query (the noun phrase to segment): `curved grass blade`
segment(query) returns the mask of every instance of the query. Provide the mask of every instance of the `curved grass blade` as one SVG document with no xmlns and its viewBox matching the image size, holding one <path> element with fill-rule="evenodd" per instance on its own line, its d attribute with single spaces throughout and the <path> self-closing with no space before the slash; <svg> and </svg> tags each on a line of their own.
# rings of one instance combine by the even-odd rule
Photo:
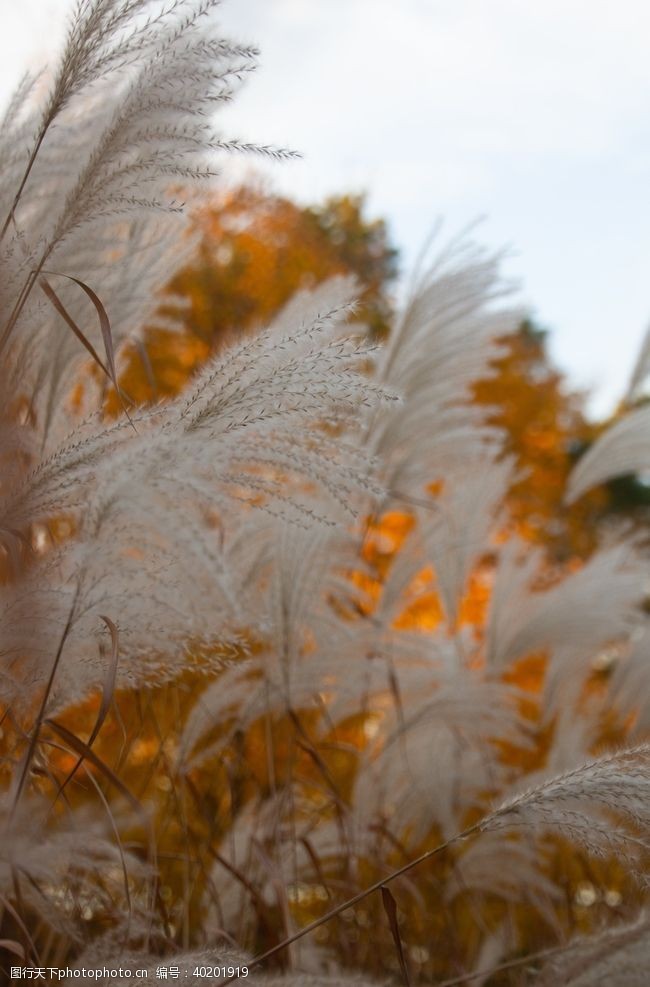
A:
<svg viewBox="0 0 650 987">
<path fill-rule="evenodd" d="M 108 713 L 114 695 L 119 653 L 119 633 L 117 627 L 111 619 L 105 615 L 99 615 L 109 629 L 112 645 L 110 660 L 106 678 L 103 685 L 101 703 L 95 723 L 87 742 L 87 747 L 91 748 L 102 727 Z M 84 757 L 80 756 L 78 760 L 58 789 L 56 799 L 60 796 L 83 762 Z"/>
<path fill-rule="evenodd" d="M 411 987 L 411 982 L 406 960 L 397 917 L 397 905 L 394 896 L 387 886 L 383 885 L 380 889 L 383 907 L 387 917 L 391 933 L 396 949 L 401 972 L 404 981 L 405 987 Z"/>
</svg>

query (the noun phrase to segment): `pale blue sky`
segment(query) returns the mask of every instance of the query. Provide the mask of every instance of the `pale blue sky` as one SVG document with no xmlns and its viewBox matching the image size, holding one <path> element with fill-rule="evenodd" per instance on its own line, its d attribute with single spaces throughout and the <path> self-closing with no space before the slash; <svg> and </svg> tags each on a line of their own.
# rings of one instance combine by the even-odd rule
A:
<svg viewBox="0 0 650 987">
<path fill-rule="evenodd" d="M 310 202 L 330 192 L 367 189 L 371 212 L 387 218 L 407 266 L 440 214 L 450 235 L 481 214 L 487 217 L 477 233 L 487 246 L 511 245 L 513 255 L 504 270 L 522 283 L 521 297 L 552 332 L 552 353 L 574 384 L 593 390 L 592 406 L 604 412 L 623 389 L 650 310 L 650 60 L 646 52 L 650 30 L 650 4 L 638 0 L 420 0 L 226 0 L 220 17 L 229 34 L 260 44 L 262 66 L 223 118 L 225 130 L 251 140 L 283 144 L 303 151 L 304 160 L 271 169 L 276 187 Z M 68 0 L 4 0 L 1 16 L 0 94 L 6 94 L 23 68 L 43 60 L 61 37 Z"/>
</svg>

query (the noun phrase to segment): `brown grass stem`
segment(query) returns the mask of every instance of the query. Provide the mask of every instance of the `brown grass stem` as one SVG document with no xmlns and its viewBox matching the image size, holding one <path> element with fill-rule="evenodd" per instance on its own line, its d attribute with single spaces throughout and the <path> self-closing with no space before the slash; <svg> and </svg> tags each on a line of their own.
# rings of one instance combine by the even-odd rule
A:
<svg viewBox="0 0 650 987">
<path fill-rule="evenodd" d="M 441 844 L 425 852 L 413 860 L 375 882 L 367 888 L 337 906 L 263 953 L 256 957 L 247 964 L 249 970 L 257 967 L 292 944 L 345 911 L 359 903 L 372 894 L 379 891 L 386 885 L 431 858 L 478 831 L 485 823 L 487 819 L 483 819 Z M 236 976 L 223 981 L 224 985 L 236 981 Z"/>
</svg>

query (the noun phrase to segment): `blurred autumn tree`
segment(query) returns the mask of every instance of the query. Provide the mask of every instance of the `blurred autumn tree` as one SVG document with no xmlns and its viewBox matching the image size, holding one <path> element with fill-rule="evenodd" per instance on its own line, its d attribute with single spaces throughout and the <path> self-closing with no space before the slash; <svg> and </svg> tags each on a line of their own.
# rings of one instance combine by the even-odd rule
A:
<svg viewBox="0 0 650 987">
<path fill-rule="evenodd" d="M 564 376 L 551 363 L 546 346 L 546 332 L 526 319 L 516 334 L 503 338 L 504 353 L 494 364 L 494 375 L 474 384 L 474 400 L 486 407 L 486 419 L 505 433 L 504 454 L 514 456 L 520 475 L 510 491 L 509 506 L 512 519 L 521 535 L 546 546 L 553 558 L 561 562 L 569 556 L 586 556 L 595 548 L 599 523 L 611 505 L 611 495 L 607 489 L 597 489 L 570 506 L 564 501 L 568 476 L 578 457 L 594 440 L 600 429 L 585 417 L 582 395 L 569 392 Z"/>
<path fill-rule="evenodd" d="M 321 205 L 306 207 L 246 184 L 229 191 L 196 212 L 194 232 L 199 243 L 192 261 L 171 280 L 160 313 L 182 319 L 182 332 L 156 326 L 148 329 L 145 347 L 129 351 L 121 380 L 125 392 L 138 405 L 176 394 L 204 361 L 242 332 L 252 332 L 268 323 L 299 289 L 313 287 L 336 274 L 355 275 L 360 286 L 360 318 L 379 339 L 387 334 L 391 313 L 391 289 L 397 273 L 397 250 L 391 243 L 384 219 L 366 219 L 363 195 L 331 196 Z M 569 471 L 604 426 L 591 423 L 585 415 L 582 395 L 570 392 L 564 376 L 553 366 L 547 351 L 545 331 L 525 320 L 518 332 L 504 339 L 504 353 L 494 364 L 494 374 L 474 385 L 473 400 L 486 407 L 486 419 L 506 433 L 505 455 L 514 455 L 520 475 L 508 494 L 510 518 L 520 535 L 544 546 L 555 562 L 589 555 L 596 545 L 603 520 L 616 514 L 630 516 L 644 500 L 644 488 L 623 478 L 582 498 L 578 503 L 567 507 L 563 500 Z M 113 394 L 109 399 L 109 411 L 118 414 L 120 406 Z"/>
<path fill-rule="evenodd" d="M 565 502 L 566 485 L 571 469 L 596 439 L 627 407 L 621 406 L 608 420 L 592 421 L 586 416 L 583 395 L 569 390 L 566 378 L 551 362 L 546 346 L 547 332 L 526 319 L 517 332 L 503 339 L 504 353 L 494 364 L 494 376 L 476 382 L 473 389 L 474 401 L 486 406 L 486 420 L 505 432 L 504 455 L 514 456 L 519 470 L 519 477 L 510 490 L 508 505 L 511 519 L 521 536 L 544 546 L 552 561 L 561 563 L 570 558 L 585 558 L 593 552 L 605 529 L 621 524 L 633 526 L 642 536 L 647 530 L 650 507 L 650 486 L 641 479 L 630 475 L 618 477 L 590 491 L 572 505 Z"/>
<path fill-rule="evenodd" d="M 243 185 L 217 199 L 196 213 L 195 228 L 199 241 L 194 260 L 174 277 L 168 287 L 169 297 L 160 314 L 182 315 L 184 330 L 181 335 L 164 328 L 151 328 L 147 335 L 146 353 L 133 349 L 121 382 L 125 391 L 138 404 L 177 393 L 199 365 L 234 336 L 265 326 L 299 289 L 311 288 L 337 274 L 354 275 L 360 284 L 360 317 L 377 337 L 386 336 L 391 309 L 390 290 L 397 273 L 397 251 L 389 242 L 385 221 L 364 218 L 364 196 L 350 195 L 329 198 L 321 206 L 303 207 L 283 197 Z"/>
</svg>

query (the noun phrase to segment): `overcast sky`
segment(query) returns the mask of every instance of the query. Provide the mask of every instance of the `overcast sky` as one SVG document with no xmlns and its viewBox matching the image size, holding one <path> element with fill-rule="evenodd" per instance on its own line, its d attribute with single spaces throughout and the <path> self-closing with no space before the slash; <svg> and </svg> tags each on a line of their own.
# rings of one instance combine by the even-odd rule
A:
<svg viewBox="0 0 650 987">
<path fill-rule="evenodd" d="M 450 235 L 480 215 L 487 216 L 476 235 L 488 246 L 513 248 L 504 272 L 522 282 L 521 297 L 550 331 L 553 356 L 575 384 L 593 391 L 593 408 L 606 412 L 623 389 L 650 311 L 650 3 L 638 0 L 412 0 L 226 0 L 220 17 L 229 34 L 262 48 L 261 67 L 222 120 L 230 134 L 302 150 L 302 161 L 272 168 L 276 188 L 312 202 L 328 193 L 368 190 L 370 213 L 386 217 L 407 268 L 439 215 Z M 62 37 L 69 0 L 3 0 L 0 15 L 0 93 L 4 99 L 23 69 L 45 61 Z"/>
</svg>

